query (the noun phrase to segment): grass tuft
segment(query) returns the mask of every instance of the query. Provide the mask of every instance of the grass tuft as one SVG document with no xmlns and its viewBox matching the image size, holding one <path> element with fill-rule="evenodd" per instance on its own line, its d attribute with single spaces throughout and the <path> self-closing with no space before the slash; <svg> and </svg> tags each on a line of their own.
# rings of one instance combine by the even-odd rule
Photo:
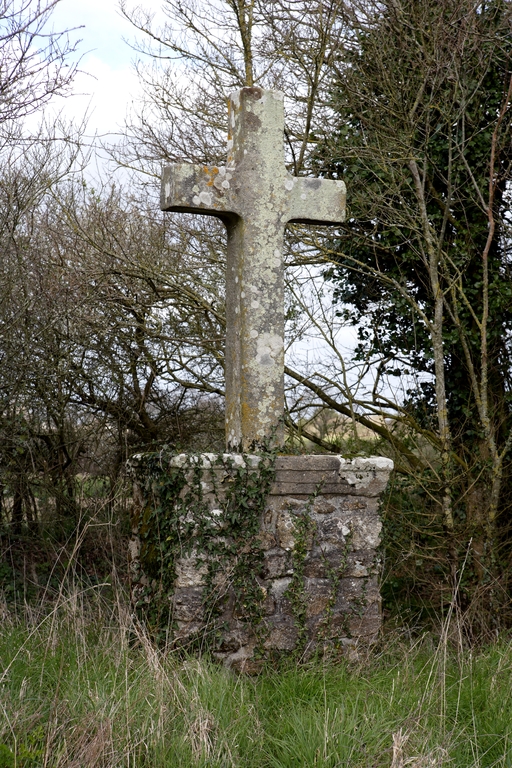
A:
<svg viewBox="0 0 512 768">
<path fill-rule="evenodd" d="M 176 768 L 307 768 L 437 768 L 443 766 L 486 768 L 512 768 L 512 643 L 501 642 L 472 652 L 450 646 L 445 632 L 435 643 L 430 635 L 411 643 L 390 638 L 381 652 L 356 662 L 315 661 L 301 666 L 291 662 L 277 670 L 270 667 L 257 678 L 238 677 L 205 659 L 188 659 L 155 647 L 121 598 L 105 600 L 100 586 L 86 590 L 63 589 L 51 610 L 35 609 L 14 612 L 4 605 L 0 609 L 0 768 Z"/>
</svg>

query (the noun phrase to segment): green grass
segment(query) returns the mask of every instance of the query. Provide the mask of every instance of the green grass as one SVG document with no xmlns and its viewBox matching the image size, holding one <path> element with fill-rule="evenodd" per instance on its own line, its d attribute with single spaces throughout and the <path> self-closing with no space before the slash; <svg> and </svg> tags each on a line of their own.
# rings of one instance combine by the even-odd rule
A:
<svg viewBox="0 0 512 768">
<path fill-rule="evenodd" d="M 473 653 L 451 650 L 445 637 L 436 643 L 427 637 L 413 644 L 391 639 L 383 649 L 357 661 L 284 665 L 279 671 L 270 669 L 256 678 L 238 677 L 206 660 L 185 659 L 155 649 L 121 601 L 110 607 L 88 593 L 69 594 L 47 615 L 36 616 L 33 610 L 21 619 L 4 609 L 0 628 L 0 768 L 53 767 L 81 768 L 122 766 L 128 768 L 192 766 L 256 768 L 343 767 L 352 768 L 461 766 L 512 768 L 512 644 L 496 644 Z"/>
</svg>

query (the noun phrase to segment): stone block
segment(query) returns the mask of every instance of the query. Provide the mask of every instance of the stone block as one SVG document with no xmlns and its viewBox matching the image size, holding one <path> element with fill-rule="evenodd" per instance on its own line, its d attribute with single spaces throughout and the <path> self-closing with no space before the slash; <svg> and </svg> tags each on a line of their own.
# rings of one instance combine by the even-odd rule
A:
<svg viewBox="0 0 512 768">
<path fill-rule="evenodd" d="M 276 473 L 291 471 L 299 473 L 312 471 L 316 473 L 334 472 L 338 473 L 340 469 L 340 457 L 337 455 L 332 455 L 310 454 L 311 455 L 281 456 L 277 456 L 275 465 Z M 318 475 L 314 478 L 319 480 L 322 479 Z"/>
<path fill-rule="evenodd" d="M 176 575 L 175 588 L 180 589 L 188 587 L 194 587 L 202 585 L 208 570 L 207 564 L 198 560 L 197 553 L 194 549 L 189 556 L 179 558 L 176 562 Z"/>
<path fill-rule="evenodd" d="M 315 483 L 309 483 L 305 482 L 301 483 L 296 481 L 284 482 L 278 478 L 272 488 L 272 493 L 276 495 L 287 496 L 292 496 L 295 498 L 301 497 L 306 500 L 316 494 L 319 486 Z M 323 483 L 322 488 L 322 492 L 329 494 L 336 494 L 344 491 L 348 486 L 343 487 L 337 482 L 332 481 Z"/>
<path fill-rule="evenodd" d="M 267 551 L 276 547 L 277 543 L 276 535 L 268 530 L 263 530 L 258 534 L 257 541 L 258 545 L 260 546 L 262 550 Z"/>
<path fill-rule="evenodd" d="M 382 522 L 378 517 L 373 515 L 366 518 L 357 520 L 353 525 L 352 538 L 352 546 L 354 550 L 375 549 L 380 544 L 381 540 Z"/>
<path fill-rule="evenodd" d="M 173 618 L 178 621 L 187 622 L 195 622 L 202 618 L 204 613 L 202 603 L 203 587 L 188 587 L 175 590 L 171 603 L 173 611 Z"/>
<path fill-rule="evenodd" d="M 343 548 L 335 544 L 325 542 L 320 538 L 321 543 L 310 550 L 307 555 L 304 567 L 304 575 L 309 578 L 331 578 L 339 576 L 340 567 L 343 569 L 343 575 L 345 572 L 344 564 L 348 558 Z"/>
<path fill-rule="evenodd" d="M 270 495 L 268 498 L 268 508 L 278 512 L 283 510 L 287 510 L 295 514 L 300 514 L 305 511 L 307 504 L 307 500 L 302 498 L 295 498 L 292 496 L 283 497 L 283 496 Z"/>
<path fill-rule="evenodd" d="M 293 573 L 292 560 L 290 553 L 278 548 L 277 548 L 264 552 L 264 566 L 262 575 L 264 579 L 272 579 L 290 575 Z"/>
<path fill-rule="evenodd" d="M 339 616 L 335 614 L 325 612 L 308 617 L 306 624 L 307 635 L 311 648 L 314 648 L 317 644 L 321 646 L 327 641 L 338 640 L 345 637 L 350 637 L 350 629 L 345 616 Z"/>
<path fill-rule="evenodd" d="M 393 465 L 391 460 L 380 457 L 372 458 L 358 458 L 346 460 L 338 456 L 281 456 L 276 461 L 276 478 L 270 494 L 298 497 L 303 496 L 310 497 L 319 491 L 322 496 L 351 494 L 357 496 L 375 497 L 380 495 L 386 486 L 388 477 Z"/>
<path fill-rule="evenodd" d="M 355 551 L 350 547 L 350 541 L 347 546 L 325 542 L 319 537 L 322 543 L 313 547 L 307 554 L 304 567 L 304 576 L 312 578 L 336 578 L 343 577 L 366 578 L 379 568 L 380 561 L 373 549 L 363 549 Z"/>
<path fill-rule="evenodd" d="M 291 651 L 294 649 L 298 638 L 298 628 L 293 617 L 281 614 L 266 619 L 268 634 L 264 642 L 264 647 L 268 650 Z"/>
<path fill-rule="evenodd" d="M 326 610 L 333 597 L 333 584 L 329 579 L 309 578 L 305 580 L 304 588 L 305 590 L 306 614 L 307 618 L 320 615 Z"/>
<path fill-rule="evenodd" d="M 197 621 L 177 621 L 177 630 L 173 637 L 174 646 L 184 645 L 193 638 L 196 637 L 205 630 L 204 622 L 202 619 Z"/>
<path fill-rule="evenodd" d="M 317 525 L 317 538 L 324 543 L 342 545 L 346 543 L 352 532 L 351 527 L 351 521 L 346 521 L 339 517 L 330 516 L 321 520 Z"/>
<path fill-rule="evenodd" d="M 358 457 L 351 460 L 346 460 L 340 469 L 340 475 L 343 479 L 351 488 L 350 493 L 353 495 L 365 496 L 369 498 L 379 496 L 385 489 L 393 464 L 392 460 L 382 457 Z"/>
<path fill-rule="evenodd" d="M 360 616 L 352 616 L 348 617 L 348 625 L 351 636 L 363 640 L 370 638 L 376 639 L 380 630 L 382 618 L 378 603 L 371 606 Z"/>
<path fill-rule="evenodd" d="M 376 603 L 380 603 L 380 594 L 376 577 L 371 577 L 367 579 L 351 577 L 341 579 L 338 588 L 338 595 L 333 607 L 333 610 L 337 613 L 342 613 L 351 614 L 364 612 L 369 605 Z"/>
<path fill-rule="evenodd" d="M 283 511 L 278 514 L 276 525 L 276 531 L 279 547 L 287 551 L 293 550 L 295 547 L 296 533 L 296 526 L 294 517 L 290 513 L 289 511 Z"/>
<path fill-rule="evenodd" d="M 265 616 L 270 616 L 276 612 L 276 601 L 272 593 L 267 590 L 264 598 L 263 607 L 263 612 Z"/>
<path fill-rule="evenodd" d="M 245 626 L 242 622 L 238 622 L 236 626 L 227 630 L 222 635 L 221 641 L 218 648 L 219 652 L 234 652 L 241 648 L 254 642 L 254 632 L 251 631 L 249 627 Z"/>
<path fill-rule="evenodd" d="M 313 512 L 317 515 L 325 515 L 333 513 L 337 508 L 337 506 L 332 499 L 328 498 L 324 496 L 319 496 L 314 499 L 312 508 Z"/>
<path fill-rule="evenodd" d="M 339 508 L 340 514 L 343 515 L 349 514 L 354 516 L 361 515 L 365 515 L 374 512 L 376 508 L 376 504 L 374 500 L 370 498 L 363 498 L 348 495 L 340 499 Z"/>
<path fill-rule="evenodd" d="M 340 644 L 352 648 L 374 642 L 380 629 L 381 615 L 378 576 L 380 562 L 376 549 L 380 541 L 382 525 L 378 513 L 378 495 L 385 485 L 390 467 L 387 459 L 345 460 L 338 456 L 280 456 L 276 462 L 276 480 L 261 516 L 260 528 L 254 542 L 248 542 L 217 570 L 213 580 L 218 610 L 213 621 L 206 615 L 202 602 L 207 565 L 195 550 L 177 559 L 175 590 L 171 598 L 171 607 L 176 629 L 174 644 L 184 644 L 204 631 L 207 639 L 213 630 L 219 640 L 214 656 L 231 668 L 248 673 L 258 672 L 265 657 L 297 650 L 307 655 Z M 229 529 L 214 530 L 223 527 L 223 509 L 212 487 L 226 488 L 231 480 L 229 464 L 241 465 L 242 457 L 222 456 L 225 466 L 217 466 L 214 454 L 203 454 L 196 460 L 205 471 L 203 498 L 212 536 L 211 544 L 232 544 Z M 254 545 L 262 550 L 262 563 L 256 576 L 261 588 L 261 603 L 254 628 L 247 614 L 247 606 L 235 592 L 232 582 L 239 556 L 250 552 Z M 149 583 L 140 566 L 140 549 L 135 537 L 130 546 L 132 571 L 137 577 L 133 595 Z M 306 612 L 301 611 L 289 591 L 295 567 L 299 569 L 300 601 Z M 191 509 L 182 516 L 187 532 L 198 530 L 195 510 Z M 302 526 L 302 515 L 310 515 L 311 525 Z M 299 535 L 304 546 L 305 551 L 296 549 Z M 324 484 L 319 494 L 312 496 L 322 479 Z"/>
<path fill-rule="evenodd" d="M 370 576 L 380 569 L 380 559 L 376 554 L 373 549 L 366 549 L 348 553 L 346 569 L 344 573 L 345 577 L 366 578 Z"/>
<path fill-rule="evenodd" d="M 271 583 L 270 594 L 274 604 L 274 609 L 273 613 L 277 614 L 287 614 L 291 615 L 291 607 L 289 598 L 288 589 L 292 581 L 291 577 L 274 579 Z"/>
</svg>

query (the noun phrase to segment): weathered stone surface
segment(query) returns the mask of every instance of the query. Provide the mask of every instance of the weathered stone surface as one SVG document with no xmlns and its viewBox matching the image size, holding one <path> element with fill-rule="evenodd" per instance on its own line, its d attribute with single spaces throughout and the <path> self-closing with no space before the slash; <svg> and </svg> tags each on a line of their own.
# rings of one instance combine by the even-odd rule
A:
<svg viewBox="0 0 512 768">
<path fill-rule="evenodd" d="M 348 553 L 346 568 L 343 574 L 348 577 L 361 578 L 365 578 L 373 573 L 380 572 L 380 568 L 381 562 L 380 557 L 376 555 L 373 549 L 370 548 Z"/>
<path fill-rule="evenodd" d="M 276 547 L 277 544 L 276 535 L 270 531 L 266 530 L 262 530 L 258 535 L 258 543 L 262 550 L 266 551 Z"/>
<path fill-rule="evenodd" d="M 373 549 L 364 549 L 356 552 L 348 547 L 322 541 L 320 537 L 321 544 L 312 548 L 306 555 L 304 567 L 304 576 L 310 578 L 338 578 L 342 576 L 346 577 L 365 578 L 379 568 L 380 562 Z"/>
<path fill-rule="evenodd" d="M 289 575 L 293 572 L 292 563 L 290 553 L 279 548 L 274 548 L 274 549 L 266 551 L 264 555 L 264 563 L 263 578 L 268 579 L 280 578 Z"/>
<path fill-rule="evenodd" d="M 380 543 L 380 536 L 382 529 L 382 524 L 380 520 L 377 516 L 370 516 L 366 519 L 360 519 L 354 522 L 352 534 L 352 545 L 354 550 L 369 548 L 374 550 Z"/>
<path fill-rule="evenodd" d="M 335 484 L 339 482 L 339 465 L 336 469 L 320 472 L 317 470 L 309 470 L 277 469 L 279 483 L 284 484 L 297 484 L 300 489 L 304 484 L 315 487 L 320 486 L 321 489 L 330 484 Z"/>
<path fill-rule="evenodd" d="M 240 467 L 247 466 L 255 468 L 259 465 L 262 458 L 258 455 L 231 453 L 218 454 L 205 452 L 200 454 L 192 455 L 186 453 L 176 454 L 170 459 L 170 467 L 186 468 L 192 466 L 198 466 L 204 469 L 211 469 L 222 472 L 224 463 Z M 208 472 L 203 478 L 206 482 L 211 475 Z M 137 459 L 137 455 L 132 458 Z"/>
<path fill-rule="evenodd" d="M 380 596 L 377 579 L 373 577 L 366 579 L 350 577 L 341 579 L 339 586 L 337 598 L 333 607 L 335 612 L 352 614 L 356 611 L 362 611 L 369 605 L 380 602 Z"/>
<path fill-rule="evenodd" d="M 296 499 L 290 496 L 284 497 L 273 494 L 272 491 L 268 499 L 268 509 L 273 511 L 275 516 L 279 512 L 284 510 L 293 512 L 295 514 L 299 514 L 305 511 L 307 504 L 307 499 L 299 498 L 301 499 Z"/>
<path fill-rule="evenodd" d="M 352 496 L 339 496 L 338 499 L 337 510 L 338 516 L 346 516 L 347 513 L 356 514 L 354 515 L 361 514 L 365 515 L 376 512 L 377 506 L 376 500 L 372 498 L 361 497 L 357 498 Z"/>
<path fill-rule="evenodd" d="M 264 642 L 264 647 L 269 650 L 273 650 L 290 651 L 294 649 L 297 641 L 298 633 L 298 629 L 293 617 L 285 614 L 278 614 L 267 619 L 268 635 Z"/>
<path fill-rule="evenodd" d="M 274 597 L 273 593 L 270 593 L 267 588 L 266 591 L 263 606 L 263 612 L 265 616 L 270 616 L 276 612 L 276 601 Z"/>
<path fill-rule="evenodd" d="M 315 497 L 312 508 L 314 513 L 318 515 L 325 515 L 333 513 L 336 509 L 336 505 L 329 499 L 323 496 L 320 496 L 316 498 Z"/>
<path fill-rule="evenodd" d="M 161 209 L 169 211 L 199 213 L 220 218 L 226 224 L 228 237 L 226 299 L 226 434 L 228 447 L 247 450 L 255 443 L 271 439 L 280 445 L 282 441 L 282 427 L 280 423 L 284 408 L 284 284 L 282 258 L 284 229 L 288 222 L 338 224 L 344 220 L 346 192 L 344 182 L 293 177 L 285 170 L 283 149 L 284 113 L 282 93 L 250 86 L 230 95 L 229 104 L 228 156 L 226 166 L 175 165 L 164 168 L 161 192 Z"/>
<path fill-rule="evenodd" d="M 305 579 L 304 588 L 306 599 L 306 617 L 309 618 L 319 615 L 325 611 L 332 599 L 333 591 L 333 585 L 330 579 L 326 578 L 310 578 Z"/>
<path fill-rule="evenodd" d="M 173 639 L 176 644 L 186 644 L 193 637 L 199 636 L 201 632 L 204 632 L 204 621 L 202 619 L 195 621 L 190 620 L 182 621 L 176 621 L 176 626 L 177 628 Z"/>
<path fill-rule="evenodd" d="M 348 619 L 348 625 L 351 636 L 363 639 L 369 637 L 375 637 L 378 633 L 380 629 L 381 623 L 380 604 L 377 602 L 370 606 L 359 616 L 350 616 Z"/>
<path fill-rule="evenodd" d="M 352 534 L 352 526 L 350 520 L 344 520 L 339 517 L 333 517 L 331 516 L 327 519 L 322 519 L 317 525 L 317 534 L 322 543 L 332 543 L 340 545 L 343 545 Z"/>
<path fill-rule="evenodd" d="M 381 522 L 377 512 L 378 496 L 363 494 L 364 482 L 372 495 L 377 487 L 384 487 L 389 471 L 388 460 L 344 461 L 337 456 L 280 457 L 277 462 L 277 472 L 313 472 L 317 468 L 319 476 L 337 466 L 340 472 L 363 474 L 352 483 L 338 484 L 338 493 L 307 498 L 295 492 L 290 496 L 282 496 L 276 484 L 268 498 L 256 539 L 262 551 L 262 563 L 256 575 L 261 591 L 262 601 L 255 613 L 256 625 L 252 626 L 247 614 L 247 604 L 238 600 L 233 582 L 233 566 L 217 570 L 213 582 L 217 593 L 208 597 L 217 601 L 218 612 L 215 616 L 215 636 L 220 637 L 215 656 L 234 669 L 255 674 L 259 669 L 265 656 L 296 649 L 300 638 L 300 652 L 305 655 L 325 649 L 356 649 L 358 643 L 370 644 L 377 636 L 381 621 L 378 578 L 380 561 L 375 549 L 380 540 Z M 196 550 L 176 562 L 176 589 L 171 601 L 176 630 L 174 641 L 177 645 L 209 631 L 202 601 L 206 563 L 200 563 Z M 207 475 L 215 467 L 215 485 L 220 487 L 229 480 L 227 470 L 217 465 L 217 457 L 207 454 L 196 458 Z M 212 494 L 208 520 L 223 519 L 223 510 Z M 220 543 L 229 538 L 229 531 L 222 531 L 222 536 L 214 535 L 213 541 Z M 133 559 L 139 555 L 138 543 L 135 539 L 130 546 Z M 141 585 L 145 576 L 134 561 L 133 573 L 139 573 Z M 228 468 L 232 457 L 224 455 L 222 459 Z M 316 486 L 315 477 L 308 476 L 308 483 Z M 353 493 L 357 482 L 360 486 L 358 494 Z"/>
<path fill-rule="evenodd" d="M 290 512 L 284 511 L 279 514 L 276 523 L 276 530 L 279 546 L 284 550 L 289 551 L 294 549 L 296 540 L 296 526 L 295 521 Z"/>
<path fill-rule="evenodd" d="M 272 596 L 277 603 L 280 609 L 282 610 L 282 605 L 284 597 L 290 585 L 291 581 L 291 577 L 286 577 L 273 580 L 271 587 L 271 592 Z"/>
<path fill-rule="evenodd" d="M 343 478 L 351 487 L 351 494 L 369 497 L 375 497 L 380 495 L 384 490 L 386 486 L 389 473 L 393 467 L 393 463 L 391 459 L 380 457 L 357 457 L 350 460 L 345 460 L 340 469 L 340 474 Z"/>
<path fill-rule="evenodd" d="M 340 467 L 340 462 L 346 462 L 343 458 L 338 455 L 310 454 L 312 455 L 277 456 L 275 466 L 277 472 L 295 472 L 300 474 L 306 472 L 315 472 L 314 481 L 319 482 L 325 473 L 330 471 L 337 473 Z"/>
<path fill-rule="evenodd" d="M 203 606 L 202 601 L 203 589 L 200 587 L 188 587 L 181 589 L 177 589 L 174 593 L 172 600 L 173 614 L 173 618 L 178 621 L 187 622 L 193 622 L 197 621 L 203 617 Z"/>
<path fill-rule="evenodd" d="M 223 633 L 219 649 L 220 652 L 234 652 L 241 648 L 254 642 L 254 633 L 240 622 L 238 622 L 236 626 Z"/>
<path fill-rule="evenodd" d="M 321 541 L 323 542 L 319 545 L 314 547 L 307 553 L 304 566 L 304 576 L 308 578 L 328 578 L 337 573 L 343 565 L 345 559 L 343 553 L 338 546 Z"/>
<path fill-rule="evenodd" d="M 180 589 L 190 587 L 200 586 L 203 582 L 208 569 L 207 564 L 198 562 L 197 552 L 193 551 L 189 556 L 178 559 L 176 565 L 176 577 L 175 588 Z"/>
<path fill-rule="evenodd" d="M 319 498 L 342 496 L 349 495 L 368 499 L 379 496 L 384 489 L 393 464 L 391 460 L 380 457 L 364 459 L 360 458 L 346 460 L 339 456 L 300 456 L 286 457 L 278 457 L 276 464 L 276 479 L 270 494 L 290 497 L 296 500 L 300 497 L 310 497 L 320 492 Z"/>
</svg>

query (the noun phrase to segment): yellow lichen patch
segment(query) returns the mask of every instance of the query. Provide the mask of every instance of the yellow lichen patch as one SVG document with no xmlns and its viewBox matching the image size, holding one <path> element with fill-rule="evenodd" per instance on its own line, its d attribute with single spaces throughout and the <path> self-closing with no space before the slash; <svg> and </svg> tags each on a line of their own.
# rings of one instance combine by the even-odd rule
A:
<svg viewBox="0 0 512 768">
<path fill-rule="evenodd" d="M 224 167 L 194 165 L 192 171 L 176 170 L 174 174 L 180 183 L 163 190 L 165 210 L 203 213 L 221 217 L 228 227 L 228 263 L 226 297 L 228 329 L 225 354 L 227 435 L 228 444 L 248 450 L 253 441 L 262 442 L 264 438 L 278 445 L 283 439 L 282 417 L 284 406 L 283 376 L 284 292 L 282 258 L 284 229 L 287 222 L 337 224 L 344 219 L 344 184 L 324 179 L 296 178 L 289 175 L 283 161 L 283 140 L 284 120 L 283 97 L 281 93 L 267 93 L 259 88 L 247 88 L 232 94 L 229 99 L 227 161 Z"/>
<path fill-rule="evenodd" d="M 206 183 L 207 186 L 214 186 L 215 177 L 219 172 L 219 168 L 214 166 L 211 167 L 207 166 L 203 166 L 203 170 L 207 177 L 208 177 L 208 181 Z"/>
</svg>

